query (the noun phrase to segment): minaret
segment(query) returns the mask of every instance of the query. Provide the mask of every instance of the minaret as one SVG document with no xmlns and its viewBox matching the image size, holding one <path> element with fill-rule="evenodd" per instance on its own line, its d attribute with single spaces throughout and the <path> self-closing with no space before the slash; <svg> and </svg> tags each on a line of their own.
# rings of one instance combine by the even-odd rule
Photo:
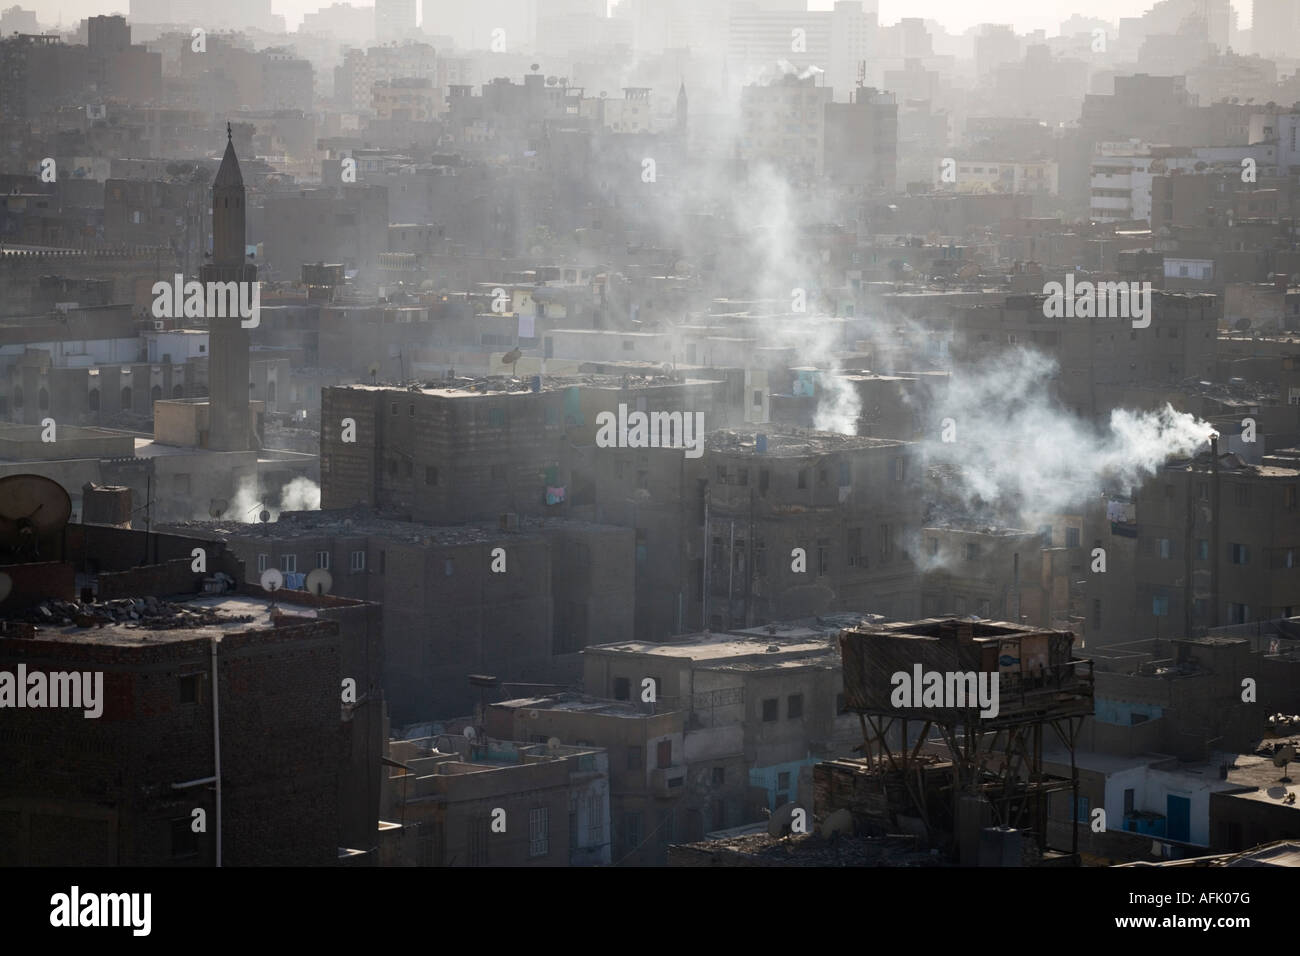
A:
<svg viewBox="0 0 1300 956">
<path fill-rule="evenodd" d="M 678 134 L 684 135 L 687 129 L 688 107 L 687 96 L 683 80 L 680 85 L 676 103 L 676 130 Z"/>
<path fill-rule="evenodd" d="M 241 325 L 241 317 L 236 314 L 228 317 L 208 316 L 209 338 L 209 449 L 224 451 L 245 451 L 250 449 L 249 396 L 249 331 Z M 239 165 L 233 146 L 232 129 L 227 123 L 228 141 L 223 158 L 213 183 L 212 227 L 213 243 L 211 263 L 203 266 L 201 276 L 206 291 L 210 282 L 231 282 L 250 283 L 256 281 L 256 267 L 245 260 L 245 190 Z"/>
</svg>

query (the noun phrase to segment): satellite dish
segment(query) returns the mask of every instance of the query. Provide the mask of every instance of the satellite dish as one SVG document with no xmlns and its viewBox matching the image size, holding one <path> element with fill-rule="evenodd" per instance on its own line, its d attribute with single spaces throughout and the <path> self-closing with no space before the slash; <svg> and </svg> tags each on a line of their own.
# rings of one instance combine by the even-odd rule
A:
<svg viewBox="0 0 1300 956">
<path fill-rule="evenodd" d="M 31 474 L 20 474 L 0 478 L 0 554 L 40 556 L 42 542 L 48 545 L 58 538 L 71 517 L 71 500 L 66 490 L 58 483 L 43 476 Z"/>
<path fill-rule="evenodd" d="M 372 377 L 377 376 L 379 369 L 378 363 L 373 362 L 368 365 L 368 374 Z"/>
<path fill-rule="evenodd" d="M 259 514 L 259 522 L 266 523 L 270 521 L 270 512 L 264 508 Z"/>
<path fill-rule="evenodd" d="M 557 737 L 549 737 L 546 743 L 547 749 L 552 752 L 558 751 L 561 745 L 561 740 Z"/>
<path fill-rule="evenodd" d="M 769 818 L 767 828 L 769 835 L 779 838 L 789 832 L 793 818 L 794 811 L 799 808 L 793 803 L 787 803 L 773 811 Z"/>
<path fill-rule="evenodd" d="M 284 579 L 282 572 L 274 568 L 269 568 L 261 574 L 260 581 L 262 588 L 269 592 L 273 592 L 283 587 Z"/>
<path fill-rule="evenodd" d="M 228 509 L 229 505 L 227 499 L 211 499 L 209 513 L 212 518 L 217 519 L 222 517 Z"/>
<path fill-rule="evenodd" d="M 305 581 L 306 589 L 311 593 L 318 595 L 329 593 L 332 586 L 332 577 L 329 571 L 323 568 L 316 568 L 307 574 Z"/>
<path fill-rule="evenodd" d="M 4 601 L 10 593 L 12 589 L 12 580 L 8 574 L 0 572 L 0 602 Z"/>
<path fill-rule="evenodd" d="M 824 840 L 836 835 L 852 836 L 854 832 L 854 824 L 852 814 L 847 808 L 840 808 L 827 816 L 820 827 L 820 834 Z"/>
<path fill-rule="evenodd" d="M 463 735 L 467 741 L 473 741 L 477 735 L 477 731 L 471 726 L 464 727 Z"/>
</svg>

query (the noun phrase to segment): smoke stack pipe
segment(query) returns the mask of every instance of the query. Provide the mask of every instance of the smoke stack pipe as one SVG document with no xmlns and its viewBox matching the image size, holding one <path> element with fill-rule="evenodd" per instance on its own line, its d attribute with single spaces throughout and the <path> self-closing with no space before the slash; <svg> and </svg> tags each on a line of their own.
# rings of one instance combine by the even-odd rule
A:
<svg viewBox="0 0 1300 956">
<path fill-rule="evenodd" d="M 1213 431 L 1209 439 L 1211 452 L 1211 551 L 1210 604 L 1209 627 L 1219 627 L 1220 540 L 1219 536 L 1220 516 L 1220 489 L 1218 433 Z"/>
</svg>

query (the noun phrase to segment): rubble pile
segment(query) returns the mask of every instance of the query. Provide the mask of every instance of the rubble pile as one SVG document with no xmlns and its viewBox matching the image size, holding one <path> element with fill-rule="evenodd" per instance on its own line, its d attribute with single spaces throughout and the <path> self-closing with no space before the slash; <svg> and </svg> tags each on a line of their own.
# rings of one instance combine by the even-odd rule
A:
<svg viewBox="0 0 1300 956">
<path fill-rule="evenodd" d="M 253 622 L 252 615 L 228 615 L 211 608 L 174 604 L 151 596 L 143 598 L 124 598 L 101 602 L 84 602 L 49 599 L 33 607 L 17 619 L 30 623 L 54 626 L 102 627 L 106 625 L 119 625 L 150 630 L 165 630 L 195 628 L 211 625 Z"/>
</svg>

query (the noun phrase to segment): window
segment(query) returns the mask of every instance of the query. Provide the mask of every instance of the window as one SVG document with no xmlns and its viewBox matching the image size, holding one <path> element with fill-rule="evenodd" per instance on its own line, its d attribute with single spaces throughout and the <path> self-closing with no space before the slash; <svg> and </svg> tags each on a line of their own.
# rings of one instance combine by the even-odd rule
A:
<svg viewBox="0 0 1300 956">
<path fill-rule="evenodd" d="M 927 540 L 927 550 L 929 555 L 933 556 L 937 555 L 939 542 L 937 538 L 929 537 Z"/>
<path fill-rule="evenodd" d="M 350 552 L 350 571 L 357 572 L 364 570 L 366 566 L 366 552 L 363 550 L 355 550 Z"/>
<path fill-rule="evenodd" d="M 467 820 L 467 834 L 468 866 L 487 866 L 489 856 L 488 851 L 490 835 L 490 819 L 486 816 L 476 816 Z"/>
<path fill-rule="evenodd" d="M 1126 788 L 1123 794 L 1123 812 L 1126 817 L 1132 815 L 1135 809 L 1135 788 Z"/>
<path fill-rule="evenodd" d="M 797 479 L 797 489 L 806 489 L 807 487 L 808 470 L 806 468 L 798 470 Z"/>
<path fill-rule="evenodd" d="M 614 699 L 619 700 L 628 700 L 630 697 L 630 682 L 628 678 L 624 677 L 616 677 L 613 682 L 614 690 Z"/>
<path fill-rule="evenodd" d="M 829 539 L 823 538 L 818 538 L 817 543 L 818 571 L 819 576 L 824 576 L 828 574 L 830 570 L 830 544 Z"/>
<path fill-rule="evenodd" d="M 1245 544 L 1230 543 L 1230 557 L 1231 563 L 1239 565 L 1247 565 L 1249 562 L 1249 549 Z"/>
<path fill-rule="evenodd" d="M 1170 539 L 1160 538 L 1157 541 L 1157 548 L 1160 559 L 1170 559 L 1173 553 L 1172 542 Z"/>
<path fill-rule="evenodd" d="M 257 569 L 259 573 L 264 572 L 267 568 L 269 555 L 265 553 L 259 553 L 257 556 Z"/>
<path fill-rule="evenodd" d="M 549 808 L 545 807 L 531 809 L 529 815 L 530 841 L 529 857 L 543 857 L 549 855 Z"/>
<path fill-rule="evenodd" d="M 415 417 L 415 404 L 411 403 L 408 407 L 408 417 Z"/>
<path fill-rule="evenodd" d="M 1229 603 L 1228 608 L 1229 624 L 1243 624 L 1248 622 L 1249 618 L 1249 609 L 1247 605 L 1236 603 Z"/>
<path fill-rule="evenodd" d="M 722 766 L 716 766 L 712 768 L 712 784 L 715 786 L 721 786 L 725 785 L 726 777 L 726 769 Z"/>
<path fill-rule="evenodd" d="M 624 847 L 626 852 L 631 852 L 638 848 L 642 841 L 642 814 L 638 812 L 624 813 Z"/>
<path fill-rule="evenodd" d="M 881 559 L 882 563 L 887 563 L 892 560 L 893 549 L 892 526 L 883 523 L 880 527 L 880 541 Z"/>
<path fill-rule="evenodd" d="M 762 391 L 756 389 L 753 393 L 753 406 L 758 407 L 762 405 Z"/>
<path fill-rule="evenodd" d="M 763 722 L 775 722 L 778 718 L 778 710 L 779 700 L 776 698 L 762 700 L 762 718 Z"/>
<path fill-rule="evenodd" d="M 979 543 L 974 542 L 965 544 L 964 549 L 965 559 L 968 561 L 974 561 L 979 559 L 981 550 Z"/>
<path fill-rule="evenodd" d="M 424 480 L 426 485 L 435 486 L 438 484 L 438 469 L 433 466 L 425 466 L 425 476 Z"/>
<path fill-rule="evenodd" d="M 848 566 L 855 567 L 864 564 L 861 553 L 862 549 L 861 540 L 862 535 L 860 528 L 848 529 L 847 535 L 846 558 Z"/>
<path fill-rule="evenodd" d="M 200 702 L 200 690 L 202 678 L 202 674 L 182 675 L 178 680 L 179 696 L 179 703 L 184 704 L 196 704 Z"/>
<path fill-rule="evenodd" d="M 393 401 L 390 405 L 390 410 L 392 415 L 398 415 L 398 403 Z"/>
<path fill-rule="evenodd" d="M 900 482 L 904 480 L 906 468 L 906 459 L 901 457 L 896 457 L 890 460 L 890 476 L 892 480 Z"/>
<path fill-rule="evenodd" d="M 193 831 L 191 816 L 170 820 L 171 840 L 171 854 L 173 859 L 193 858 L 199 856 L 199 834 Z"/>
<path fill-rule="evenodd" d="M 1080 544 L 1080 529 L 1075 527 L 1066 527 L 1065 542 L 1067 548 L 1077 548 Z"/>
<path fill-rule="evenodd" d="M 851 469 L 849 461 L 839 462 L 839 487 L 848 487 L 851 483 Z"/>
<path fill-rule="evenodd" d="M 296 573 L 296 554 L 282 554 L 279 559 L 279 567 L 282 572 L 287 573 Z"/>
<path fill-rule="evenodd" d="M 330 566 L 330 551 L 318 551 L 316 554 L 316 568 L 328 570 Z"/>
<path fill-rule="evenodd" d="M 787 719 L 801 719 L 803 710 L 803 694 L 793 694 L 788 696 L 787 701 Z"/>
<path fill-rule="evenodd" d="M 1297 507 L 1297 487 L 1293 485 L 1284 487 L 1283 492 L 1283 506 L 1288 510 L 1295 510 Z"/>
<path fill-rule="evenodd" d="M 1152 602 L 1152 612 L 1153 616 L 1162 617 L 1168 615 L 1169 605 L 1168 597 L 1163 595 L 1153 595 Z"/>
<path fill-rule="evenodd" d="M 658 742 L 657 747 L 657 769 L 669 769 L 672 765 L 672 743 L 671 739 L 666 739 Z"/>
<path fill-rule="evenodd" d="M 626 770 L 638 770 L 642 769 L 642 748 L 639 746 L 629 746 L 627 750 L 627 755 Z"/>
<path fill-rule="evenodd" d="M 1196 558 L 1199 560 L 1209 560 L 1209 539 L 1198 539 L 1197 544 Z"/>
</svg>

